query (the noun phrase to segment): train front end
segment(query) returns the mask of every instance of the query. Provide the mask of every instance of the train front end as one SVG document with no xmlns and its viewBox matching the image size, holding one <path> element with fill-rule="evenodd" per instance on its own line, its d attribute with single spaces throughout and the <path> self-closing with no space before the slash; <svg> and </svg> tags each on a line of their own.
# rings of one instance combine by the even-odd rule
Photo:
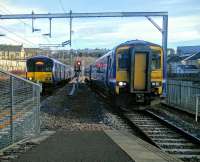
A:
<svg viewBox="0 0 200 162">
<path fill-rule="evenodd" d="M 145 46 L 124 46 L 116 49 L 116 82 L 117 80 L 116 90 L 117 98 L 116 102 L 121 105 L 128 105 L 148 105 L 150 104 L 151 90 L 151 50 L 149 47 Z"/>
<path fill-rule="evenodd" d="M 163 91 L 163 51 L 161 47 L 159 46 L 150 46 L 150 47 L 152 51 L 152 64 L 151 69 L 152 67 L 151 78 L 151 83 L 152 95 L 157 96 L 161 96 Z"/>
<path fill-rule="evenodd" d="M 27 60 L 27 69 L 26 78 L 31 81 L 43 84 L 52 84 L 53 82 L 53 72 L 52 74 L 53 68 L 53 60 L 43 57 L 34 57 Z"/>
</svg>

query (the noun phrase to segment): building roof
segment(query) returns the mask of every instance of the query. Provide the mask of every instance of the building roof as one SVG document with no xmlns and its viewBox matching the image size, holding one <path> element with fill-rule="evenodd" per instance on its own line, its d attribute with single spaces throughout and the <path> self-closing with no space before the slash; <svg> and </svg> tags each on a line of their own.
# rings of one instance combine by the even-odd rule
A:
<svg viewBox="0 0 200 162">
<path fill-rule="evenodd" d="M 199 69 L 194 65 L 178 65 L 178 67 L 180 67 L 182 69 Z"/>
<path fill-rule="evenodd" d="M 37 48 L 24 48 L 24 51 L 27 52 L 37 52 L 42 50 L 38 48 Z"/>
<path fill-rule="evenodd" d="M 23 45 L 0 45 L 0 51 L 12 51 L 21 52 L 21 51 L 23 47 Z"/>
<path fill-rule="evenodd" d="M 181 56 L 183 57 L 176 55 L 172 55 L 174 56 L 169 57 L 167 61 L 168 63 L 175 62 L 180 62 L 186 58 L 188 57 L 186 56 Z"/>
<path fill-rule="evenodd" d="M 198 46 L 181 46 L 177 47 L 177 54 L 180 55 L 190 55 L 200 52 L 200 45 Z"/>
<path fill-rule="evenodd" d="M 196 60 L 200 59 L 200 52 L 196 53 L 184 59 L 184 61 L 192 60 Z"/>
</svg>

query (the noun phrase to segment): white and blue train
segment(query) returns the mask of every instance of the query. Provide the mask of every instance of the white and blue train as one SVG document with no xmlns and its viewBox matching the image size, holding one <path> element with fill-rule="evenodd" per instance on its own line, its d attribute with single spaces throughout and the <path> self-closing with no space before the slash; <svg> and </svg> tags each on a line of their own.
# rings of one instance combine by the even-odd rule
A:
<svg viewBox="0 0 200 162">
<path fill-rule="evenodd" d="M 144 41 L 138 40 L 131 40 L 133 41 L 128 41 L 119 45 L 109 52 L 96 60 L 94 64 L 92 64 L 85 69 L 86 81 L 90 82 L 90 85 L 99 89 L 108 95 L 112 97 L 117 105 L 134 105 L 136 104 L 149 105 L 151 100 L 152 91 L 155 87 L 152 88 L 151 77 L 156 71 L 158 75 L 157 69 L 160 68 L 159 73 L 163 74 L 162 73 L 161 55 L 162 49 L 159 45 L 152 43 Z M 152 69 L 152 67 L 159 67 L 156 69 Z"/>
</svg>

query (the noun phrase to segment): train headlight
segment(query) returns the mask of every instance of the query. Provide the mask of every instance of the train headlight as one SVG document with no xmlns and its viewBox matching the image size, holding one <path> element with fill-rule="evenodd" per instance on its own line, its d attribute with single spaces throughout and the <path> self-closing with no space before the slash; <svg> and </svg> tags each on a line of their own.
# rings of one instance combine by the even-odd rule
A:
<svg viewBox="0 0 200 162">
<path fill-rule="evenodd" d="M 51 77 L 46 77 L 45 80 L 51 80 Z"/>
<path fill-rule="evenodd" d="M 118 82 L 118 85 L 121 87 L 123 87 L 127 85 L 127 83 L 122 81 Z"/>
<path fill-rule="evenodd" d="M 152 87 L 157 87 L 161 86 L 161 82 L 152 82 L 151 85 L 152 83 Z"/>
<path fill-rule="evenodd" d="M 27 78 L 30 80 L 32 80 L 32 77 Z"/>
<path fill-rule="evenodd" d="M 160 83 L 158 82 L 154 83 L 157 85 L 155 86 L 160 86 Z"/>
</svg>

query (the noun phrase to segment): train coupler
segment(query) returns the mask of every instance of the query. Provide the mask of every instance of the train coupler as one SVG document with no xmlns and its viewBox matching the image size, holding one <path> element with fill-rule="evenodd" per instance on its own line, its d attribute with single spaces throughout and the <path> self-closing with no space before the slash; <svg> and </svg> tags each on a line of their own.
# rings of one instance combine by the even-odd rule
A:
<svg viewBox="0 0 200 162">
<path fill-rule="evenodd" d="M 145 97 L 144 94 L 136 94 L 136 102 L 144 102 L 145 101 Z"/>
</svg>

